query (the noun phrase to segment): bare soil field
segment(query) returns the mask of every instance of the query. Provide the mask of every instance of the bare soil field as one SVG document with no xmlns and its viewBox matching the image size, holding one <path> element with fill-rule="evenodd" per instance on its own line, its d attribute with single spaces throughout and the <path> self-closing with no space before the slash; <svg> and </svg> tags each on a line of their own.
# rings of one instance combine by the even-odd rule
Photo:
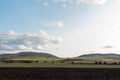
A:
<svg viewBox="0 0 120 80">
<path fill-rule="evenodd" d="M 120 80 L 120 69 L 97 69 L 97 68 L 95 69 L 91 68 L 93 69 L 89 68 L 91 69 L 87 68 L 88 69 L 84 68 L 86 69 L 80 68 L 0 68 L 0 80 Z"/>
</svg>

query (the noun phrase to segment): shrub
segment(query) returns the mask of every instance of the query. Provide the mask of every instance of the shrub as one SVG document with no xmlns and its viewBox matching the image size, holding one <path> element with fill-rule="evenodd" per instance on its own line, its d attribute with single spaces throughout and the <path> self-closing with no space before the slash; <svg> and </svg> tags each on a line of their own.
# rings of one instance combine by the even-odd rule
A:
<svg viewBox="0 0 120 80">
<path fill-rule="evenodd" d="M 117 64 L 115 61 L 113 64 Z"/>
<path fill-rule="evenodd" d="M 120 62 L 119 63 L 120 65 Z"/>
<path fill-rule="evenodd" d="M 47 63 L 46 59 L 45 61 L 44 59 L 43 63 Z"/>
<path fill-rule="evenodd" d="M 96 64 L 98 64 L 97 60 L 95 63 Z"/>
<path fill-rule="evenodd" d="M 52 63 L 55 63 L 55 61 L 52 61 Z"/>
<path fill-rule="evenodd" d="M 103 64 L 107 64 L 105 61 Z"/>
<path fill-rule="evenodd" d="M 36 63 L 38 63 L 38 60 L 36 60 Z"/>
<path fill-rule="evenodd" d="M 19 62 L 23 63 L 32 63 L 34 61 L 28 60 L 24 60 Z"/>
<path fill-rule="evenodd" d="M 74 61 L 72 61 L 71 64 L 74 64 Z"/>
<path fill-rule="evenodd" d="M 100 60 L 98 64 L 102 64 L 102 62 Z"/>
</svg>

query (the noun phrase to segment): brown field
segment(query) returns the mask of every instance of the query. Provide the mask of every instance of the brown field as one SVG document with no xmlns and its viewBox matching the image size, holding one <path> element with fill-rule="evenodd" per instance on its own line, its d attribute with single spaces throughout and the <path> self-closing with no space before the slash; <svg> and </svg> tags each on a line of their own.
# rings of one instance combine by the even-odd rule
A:
<svg viewBox="0 0 120 80">
<path fill-rule="evenodd" d="M 86 69 L 80 68 L 0 68 L 0 80 L 120 80 L 120 69 L 101 69 L 93 68 L 95 69 L 87 68 Z"/>
</svg>

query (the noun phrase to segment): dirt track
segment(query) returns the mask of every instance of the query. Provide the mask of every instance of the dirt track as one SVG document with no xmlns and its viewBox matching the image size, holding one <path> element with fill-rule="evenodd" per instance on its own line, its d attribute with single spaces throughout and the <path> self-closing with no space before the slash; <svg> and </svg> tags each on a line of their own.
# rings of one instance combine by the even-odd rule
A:
<svg viewBox="0 0 120 80">
<path fill-rule="evenodd" d="M 77 68 L 79 69 L 71 68 L 66 68 L 68 69 L 64 68 L 0 68 L 0 80 L 120 80 L 120 69 L 85 69 Z"/>
</svg>

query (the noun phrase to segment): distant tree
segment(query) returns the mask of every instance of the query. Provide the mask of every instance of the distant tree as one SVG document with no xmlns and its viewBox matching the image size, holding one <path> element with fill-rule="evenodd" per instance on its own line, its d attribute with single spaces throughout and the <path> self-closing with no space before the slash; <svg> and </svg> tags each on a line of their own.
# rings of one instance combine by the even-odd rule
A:
<svg viewBox="0 0 120 80">
<path fill-rule="evenodd" d="M 36 63 L 38 63 L 38 60 L 36 60 Z"/>
<path fill-rule="evenodd" d="M 22 60 L 19 62 L 24 63 L 32 63 L 34 61 L 28 60 Z"/>
<path fill-rule="evenodd" d="M 13 63 L 13 61 L 11 60 L 6 60 L 3 62 L 8 63 Z"/>
<path fill-rule="evenodd" d="M 102 64 L 102 62 L 100 60 L 98 64 Z"/>
<path fill-rule="evenodd" d="M 98 64 L 97 60 L 95 63 L 96 64 Z"/>
<path fill-rule="evenodd" d="M 115 64 L 117 64 L 117 62 L 112 63 Z"/>
<path fill-rule="evenodd" d="M 107 64 L 105 61 L 103 64 Z"/>
<path fill-rule="evenodd" d="M 45 60 L 42 62 L 47 63 L 47 61 Z"/>
<path fill-rule="evenodd" d="M 52 63 L 55 63 L 55 61 L 52 61 Z"/>
<path fill-rule="evenodd" d="M 83 64 L 81 61 L 80 64 Z"/>
<path fill-rule="evenodd" d="M 119 63 L 120 65 L 120 62 Z"/>
<path fill-rule="evenodd" d="M 71 64 L 74 64 L 74 61 L 72 61 Z"/>
</svg>

